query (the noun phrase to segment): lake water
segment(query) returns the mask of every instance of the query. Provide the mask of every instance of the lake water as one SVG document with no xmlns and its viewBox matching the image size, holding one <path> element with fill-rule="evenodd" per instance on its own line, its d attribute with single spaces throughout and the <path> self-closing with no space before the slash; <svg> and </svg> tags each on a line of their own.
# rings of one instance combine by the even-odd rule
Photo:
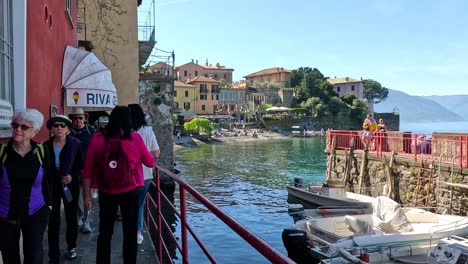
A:
<svg viewBox="0 0 468 264">
<path fill-rule="evenodd" d="M 182 171 L 180 177 L 217 205 L 223 210 L 269 243 L 278 250 L 286 254 L 281 238 L 282 229 L 292 226 L 293 222 L 291 217 L 287 213 L 287 192 L 286 185 L 292 182 L 295 177 L 301 177 L 306 182 L 312 182 L 323 181 L 326 168 L 325 142 L 319 138 L 292 138 L 279 140 L 264 140 L 214 145 L 204 145 L 191 149 L 184 149 L 176 151 L 177 168 Z M 270 263 L 227 227 L 213 215 L 191 198 L 188 200 L 188 221 L 219 263 Z M 210 263 L 191 239 L 189 252 L 191 263 Z"/>
<path fill-rule="evenodd" d="M 430 122 L 412 123 L 408 123 L 402 122 L 400 125 L 400 131 L 410 131 L 418 133 L 422 133 L 445 132 L 463 132 L 468 133 L 468 121 L 463 122 Z"/>
</svg>

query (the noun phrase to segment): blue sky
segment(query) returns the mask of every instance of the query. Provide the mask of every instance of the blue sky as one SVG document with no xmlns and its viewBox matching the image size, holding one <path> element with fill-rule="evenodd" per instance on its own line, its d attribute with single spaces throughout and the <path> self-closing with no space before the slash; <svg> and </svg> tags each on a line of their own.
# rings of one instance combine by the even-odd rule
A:
<svg viewBox="0 0 468 264">
<path fill-rule="evenodd" d="M 468 1 L 458 0 L 291 0 L 156 0 L 156 37 L 158 49 L 175 51 L 177 66 L 189 62 L 193 59 L 205 64 L 206 59 L 212 64 L 218 63 L 234 69 L 234 80 L 239 80 L 246 75 L 269 67 L 282 67 L 292 70 L 302 66 L 317 67 L 324 75 L 329 76 L 375 79 L 388 88 L 405 92 L 412 95 L 443 95 L 468 94 Z M 144 0 L 139 11 L 148 9 L 149 0 Z"/>
</svg>

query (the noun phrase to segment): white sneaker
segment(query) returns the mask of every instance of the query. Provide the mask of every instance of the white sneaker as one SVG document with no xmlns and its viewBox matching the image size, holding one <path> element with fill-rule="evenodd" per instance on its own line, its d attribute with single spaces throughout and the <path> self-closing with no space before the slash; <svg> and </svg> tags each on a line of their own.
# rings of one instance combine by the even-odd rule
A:
<svg viewBox="0 0 468 264">
<path fill-rule="evenodd" d="M 98 197 L 98 190 L 97 189 L 93 189 L 92 192 L 92 198 L 95 199 Z"/>
<path fill-rule="evenodd" d="M 140 245 L 141 245 L 144 239 L 143 235 L 140 233 L 138 233 L 137 236 L 137 244 Z"/>
<path fill-rule="evenodd" d="M 82 216 L 78 216 L 77 219 L 77 224 L 80 228 L 83 224 L 83 221 Z"/>
</svg>

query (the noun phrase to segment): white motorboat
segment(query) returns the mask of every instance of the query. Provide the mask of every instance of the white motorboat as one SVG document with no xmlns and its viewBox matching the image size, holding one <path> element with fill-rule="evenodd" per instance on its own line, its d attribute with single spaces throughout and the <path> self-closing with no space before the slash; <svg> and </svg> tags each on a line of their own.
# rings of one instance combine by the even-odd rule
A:
<svg viewBox="0 0 468 264">
<path fill-rule="evenodd" d="M 294 234 L 288 238 L 291 239 L 295 236 L 300 237 L 300 233 L 307 236 L 307 251 L 315 261 L 324 261 L 324 263 L 387 263 L 398 260 L 411 263 L 427 263 L 428 252 L 435 246 L 440 239 L 453 235 L 463 236 L 468 234 L 468 217 L 436 214 L 418 208 L 400 208 L 399 204 L 386 197 L 379 197 L 374 199 L 373 205 L 373 214 L 368 214 L 310 218 L 299 221 L 295 224 L 295 230 L 287 229 L 289 233 Z M 294 259 L 294 252 L 299 252 L 304 258 L 304 247 L 297 246 L 293 248 L 286 244 L 288 234 L 283 233 L 283 240 L 289 256 Z M 345 262 L 331 262 L 334 258 Z"/>
<path fill-rule="evenodd" d="M 432 250 L 429 254 L 427 258 L 429 264 L 443 263 L 446 264 L 464 264 L 468 263 L 468 239 L 466 238 L 453 235 L 446 238 L 441 239 L 438 243 Z"/>
<path fill-rule="evenodd" d="M 364 208 L 371 208 L 371 204 L 373 198 L 365 195 L 362 195 L 346 191 L 345 187 L 332 187 L 327 184 L 321 183 L 313 184 L 304 186 L 301 179 L 296 178 L 294 181 L 294 185 L 287 185 L 288 194 L 294 197 L 312 204 L 319 206 L 358 206 Z"/>
</svg>

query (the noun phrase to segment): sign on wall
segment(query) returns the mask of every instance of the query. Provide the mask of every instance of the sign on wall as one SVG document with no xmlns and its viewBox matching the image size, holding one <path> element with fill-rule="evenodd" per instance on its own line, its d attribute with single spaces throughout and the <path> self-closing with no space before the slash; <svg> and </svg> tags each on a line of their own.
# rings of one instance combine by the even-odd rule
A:
<svg viewBox="0 0 468 264">
<path fill-rule="evenodd" d="M 105 107 L 112 108 L 117 105 L 117 95 L 114 91 L 109 91 L 93 89 L 66 89 L 66 103 L 68 107 Z"/>
<path fill-rule="evenodd" d="M 12 121 L 13 109 L 13 108 L 12 104 L 8 101 L 1 99 L 0 100 L 0 127 L 7 127 L 9 128 Z"/>
</svg>

